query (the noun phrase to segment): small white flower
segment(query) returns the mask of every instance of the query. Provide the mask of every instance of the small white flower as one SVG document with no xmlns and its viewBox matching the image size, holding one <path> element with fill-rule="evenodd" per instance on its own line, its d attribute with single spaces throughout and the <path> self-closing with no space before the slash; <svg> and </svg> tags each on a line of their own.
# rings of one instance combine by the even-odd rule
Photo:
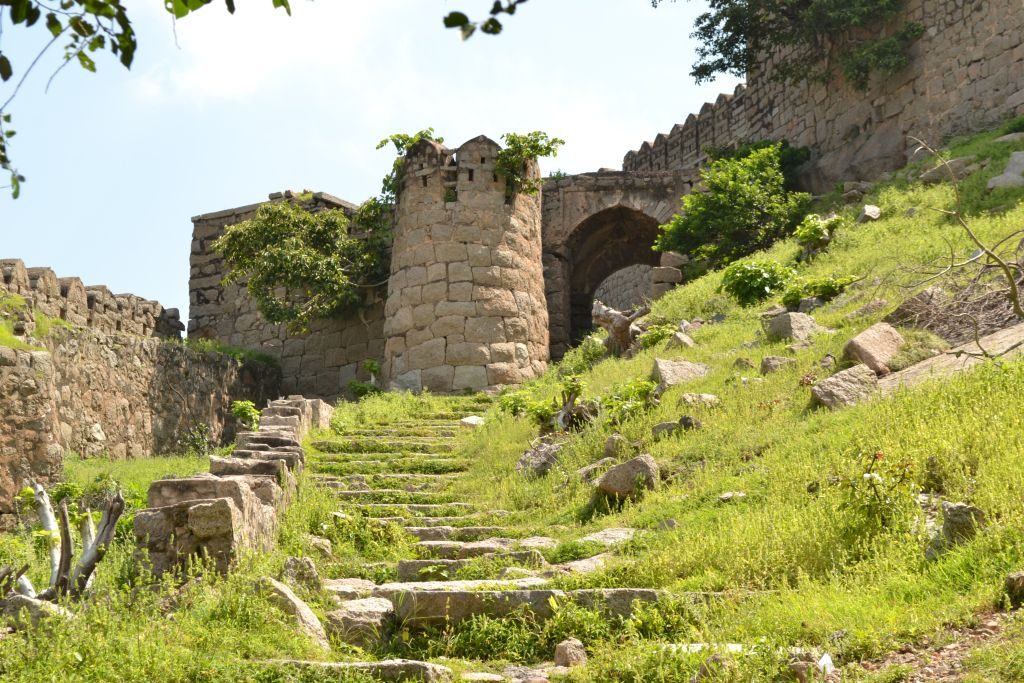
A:
<svg viewBox="0 0 1024 683">
<path fill-rule="evenodd" d="M 882 477 L 876 473 L 870 472 L 866 472 L 868 473 L 864 473 L 863 477 L 865 481 L 874 481 L 878 483 L 882 483 Z"/>
</svg>

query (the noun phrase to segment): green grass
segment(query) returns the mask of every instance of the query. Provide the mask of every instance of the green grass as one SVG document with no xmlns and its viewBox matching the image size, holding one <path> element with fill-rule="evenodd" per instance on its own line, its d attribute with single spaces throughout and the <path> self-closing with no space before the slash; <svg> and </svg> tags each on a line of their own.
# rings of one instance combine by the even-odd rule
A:
<svg viewBox="0 0 1024 683">
<path fill-rule="evenodd" d="M 253 362 L 277 368 L 280 364 L 278 359 L 270 354 L 219 342 L 214 340 L 202 338 L 187 338 L 178 342 L 172 340 L 167 343 L 180 343 L 196 352 L 212 352 L 229 356 L 240 362 Z"/>
</svg>

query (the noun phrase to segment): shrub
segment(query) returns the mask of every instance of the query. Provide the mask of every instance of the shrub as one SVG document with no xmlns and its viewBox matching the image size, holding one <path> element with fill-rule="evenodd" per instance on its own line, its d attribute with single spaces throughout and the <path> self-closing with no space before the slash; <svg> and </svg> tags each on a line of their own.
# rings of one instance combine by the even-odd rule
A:
<svg viewBox="0 0 1024 683">
<path fill-rule="evenodd" d="M 360 399 L 369 396 L 383 393 L 383 390 L 375 384 L 358 380 L 351 380 L 347 385 L 347 389 L 355 398 Z"/>
<path fill-rule="evenodd" d="M 637 338 L 642 348 L 646 349 L 651 348 L 673 335 L 678 327 L 668 323 L 652 325 Z"/>
<path fill-rule="evenodd" d="M 664 225 L 654 247 L 659 251 L 675 251 L 708 260 L 711 267 L 731 262 L 770 246 L 774 241 L 790 233 L 802 216 L 810 195 L 786 191 L 780 165 L 780 144 L 752 151 L 747 157 L 739 159 L 719 159 L 700 172 L 707 191 L 691 193 L 683 198 L 682 212 Z"/>
<path fill-rule="evenodd" d="M 836 231 L 846 223 L 846 218 L 839 216 L 834 216 L 823 217 L 818 214 L 808 214 L 795 229 L 794 234 L 799 244 L 807 250 L 817 251 L 823 249 L 833 238 Z"/>
<path fill-rule="evenodd" d="M 777 262 L 776 261 L 750 261 L 733 264 L 724 270 L 721 288 L 742 306 L 749 306 L 763 301 L 782 289 L 794 276 L 794 270 Z"/>
<path fill-rule="evenodd" d="M 252 401 L 234 401 L 231 405 L 231 413 L 242 426 L 251 431 L 255 431 L 258 427 L 260 418 L 260 412 Z"/>
<path fill-rule="evenodd" d="M 787 289 L 782 298 L 783 305 L 788 309 L 794 311 L 798 309 L 801 300 L 808 297 L 816 297 L 826 302 L 833 299 L 844 291 L 851 284 L 858 279 L 852 276 L 842 277 L 829 276 L 816 279 L 799 279 L 793 282 Z"/>
<path fill-rule="evenodd" d="M 628 419 L 648 410 L 656 404 L 656 383 L 646 379 L 639 379 L 628 383 L 615 387 L 610 394 L 601 400 L 607 423 L 614 425 L 621 424 Z"/>
<path fill-rule="evenodd" d="M 210 454 L 211 446 L 212 431 L 209 425 L 204 423 L 198 423 L 180 436 L 177 443 L 179 451 L 185 454 L 200 457 Z"/>
<path fill-rule="evenodd" d="M 513 391 L 500 396 L 498 402 L 498 406 L 501 411 L 513 416 L 517 417 L 525 413 L 529 407 L 529 401 L 528 394 L 523 391 Z"/>
<path fill-rule="evenodd" d="M 559 374 L 564 376 L 584 373 L 607 356 L 607 350 L 599 338 L 592 335 L 587 337 L 576 347 L 567 352 L 559 364 Z"/>
<path fill-rule="evenodd" d="M 724 147 L 705 147 L 704 151 L 712 161 L 723 159 L 740 159 L 748 157 L 751 153 L 777 144 L 779 148 L 780 169 L 784 178 L 784 185 L 786 189 L 792 191 L 797 189 L 797 169 L 811 158 L 811 150 L 807 147 L 793 147 L 785 140 L 776 142 L 771 140 L 758 140 L 750 142 L 743 143 L 734 148 Z"/>
</svg>

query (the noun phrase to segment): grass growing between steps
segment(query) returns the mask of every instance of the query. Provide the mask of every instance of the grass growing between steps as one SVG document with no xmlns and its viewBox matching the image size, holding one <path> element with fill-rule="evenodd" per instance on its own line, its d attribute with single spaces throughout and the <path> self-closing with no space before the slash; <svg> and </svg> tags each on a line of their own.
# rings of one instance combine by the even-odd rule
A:
<svg viewBox="0 0 1024 683">
<path fill-rule="evenodd" d="M 974 251 L 960 227 L 927 207 L 952 208 L 953 192 L 948 182 L 927 187 L 900 175 L 865 198 L 883 209 L 883 220 L 842 229 L 826 253 L 796 268 L 802 278 L 855 275 L 863 279 L 813 316 L 835 332 L 816 336 L 809 348 L 793 351 L 764 339 L 757 314 L 768 305 L 743 310 L 718 292 L 719 272 L 678 288 L 655 303 L 651 317 L 671 323 L 724 314 L 724 321 L 693 332 L 696 348 L 669 351 L 663 343 L 630 359 L 606 359 L 581 373 L 585 399 L 606 396 L 617 386 L 649 375 L 654 358 L 682 358 L 711 366 L 709 376 L 665 393 L 659 406 L 613 427 L 602 414 L 595 425 L 569 437 L 558 465 L 546 476 L 528 480 L 514 469 L 538 431 L 528 417 L 514 418 L 495 409 L 454 455 L 473 463 L 450 490 L 483 508 L 510 510 L 505 525 L 570 541 L 600 528 L 626 526 L 647 531 L 615 551 L 615 558 L 598 572 L 556 579 L 560 588 L 632 586 L 724 593 L 699 614 L 690 614 L 688 632 L 636 634 L 624 628 L 585 639 L 593 661 L 572 680 L 630 681 L 685 680 L 705 657 L 664 650 L 667 642 L 739 643 L 758 647 L 762 655 L 736 658 L 729 675 L 755 679 L 785 662 L 772 648 L 807 647 L 829 652 L 856 679 L 856 661 L 877 657 L 1000 605 L 1003 576 L 1024 566 L 1024 417 L 1019 408 L 1024 382 L 1024 361 L 995 362 L 945 382 L 933 383 L 836 413 L 810 408 L 810 384 L 835 372 L 819 363 L 828 354 L 840 359 L 845 342 L 892 310 L 924 276 L 914 270 L 948 255 L 947 240 L 963 255 Z M 952 144 L 950 156 L 975 155 L 989 163 L 961 183 L 966 217 L 980 237 L 990 244 L 1024 226 L 1024 190 L 985 191 L 985 184 L 1024 143 L 993 143 L 995 133 Z M 593 504 L 591 487 L 579 481 L 574 471 L 601 458 L 606 438 L 619 431 L 662 466 L 662 486 L 639 502 L 612 510 Z M 976 505 L 988 515 L 980 536 L 930 561 L 923 558 L 929 535 L 916 495 L 923 492 Z M 854 491 L 873 458 L 887 483 L 908 475 L 881 500 Z M 685 415 L 697 416 L 704 428 L 655 441 L 650 427 Z M 561 389 L 558 367 L 524 389 L 532 400 L 552 400 Z M 1013 649 L 987 655 L 1001 662 L 978 664 L 998 679 L 1016 681 Z M 757 368 L 763 356 L 791 356 L 797 363 L 767 376 L 734 365 L 741 357 Z M 695 407 L 680 401 L 683 392 L 712 393 L 721 399 L 718 407 Z M 785 240 L 762 256 L 793 264 L 799 247 Z M 453 649 L 450 635 L 420 649 L 476 657 L 469 645 Z M 719 497 L 728 491 L 747 494 L 724 503 Z M 526 625 L 535 643 L 544 626 Z M 913 340 L 924 349 L 930 340 L 918 334 Z M 538 646 L 530 656 L 551 657 Z M 481 643 L 479 657 L 492 654 Z M 887 303 L 860 310 L 878 299 Z M 860 205 L 844 210 L 854 217 Z"/>
<path fill-rule="evenodd" d="M 345 576 L 365 562 L 390 560 L 405 554 L 412 539 L 393 526 L 368 526 L 332 517 L 338 502 L 305 476 L 297 499 L 282 516 L 277 545 L 273 551 L 243 556 L 226 579 L 211 571 L 180 586 L 181 580 L 156 583 L 138 565 L 130 522 L 121 526 L 109 554 L 97 571 L 93 592 L 102 598 L 88 601 L 84 607 L 74 607 L 75 618 L 67 622 L 56 620 L 39 629 L 0 638 L 0 679 L 7 683 L 34 683 L 52 681 L 148 683 L 152 681 L 183 683 L 196 681 L 290 683 L 319 680 L 314 673 L 293 674 L 257 664 L 263 660 L 287 658 L 346 661 L 367 657 L 343 644 L 325 653 L 296 629 L 293 618 L 279 610 L 255 589 L 260 576 L 278 576 L 288 555 L 314 557 L 323 576 Z M 31 579 L 37 587 L 46 585 L 45 553 L 31 533 L 23 530 L 0 536 L 0 565 L 32 563 Z M 98 472 L 141 484 L 149 476 L 138 461 L 116 461 L 101 469 L 95 460 L 71 464 L 69 474 L 84 484 Z M 327 593 L 297 590 L 322 619 L 333 606 Z M 311 544 L 311 534 L 327 538 L 332 541 L 332 556 L 324 557 Z M 358 673 L 331 674 L 331 681 L 363 683 L 374 679 Z M 188 462 L 182 461 L 179 474 L 189 473 Z"/>
</svg>

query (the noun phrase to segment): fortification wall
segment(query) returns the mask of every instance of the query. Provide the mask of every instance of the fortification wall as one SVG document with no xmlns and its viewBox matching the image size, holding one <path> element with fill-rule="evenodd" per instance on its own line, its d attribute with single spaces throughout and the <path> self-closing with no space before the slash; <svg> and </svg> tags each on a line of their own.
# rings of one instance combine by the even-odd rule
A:
<svg viewBox="0 0 1024 683">
<path fill-rule="evenodd" d="M 67 289 L 68 294 L 59 294 L 46 283 L 59 282 L 48 269 L 25 269 L 20 261 L 3 261 L 13 287 L 0 284 L 0 294 L 17 293 L 40 308 L 19 307 L 5 312 L 22 348 L 0 347 L 0 531 L 14 523 L 14 496 L 28 480 L 49 485 L 61 476 L 64 454 L 69 451 L 88 456 L 136 457 L 177 451 L 179 438 L 201 422 L 209 425 L 214 442 L 230 438 L 236 427 L 228 409 L 232 400 L 252 400 L 261 404 L 277 396 L 280 370 L 255 361 L 243 363 L 219 353 L 195 351 L 165 336 L 176 337 L 178 332 L 168 321 L 175 320 L 157 303 L 122 294 L 113 300 L 126 305 L 100 308 L 101 299 L 83 299 L 74 295 L 78 287 Z M 68 324 L 51 326 L 46 335 L 30 336 L 41 311 Z M 37 286 L 26 285 L 21 273 L 38 273 Z M 64 279 L 80 285 L 76 278 Z M 102 330 L 122 330 L 112 334 Z M 138 330 L 136 335 L 123 330 Z"/>
<path fill-rule="evenodd" d="M 365 359 L 380 360 L 384 357 L 384 289 L 368 290 L 365 304 L 359 312 L 349 318 L 315 321 L 307 334 L 291 334 L 285 326 L 269 323 L 260 313 L 246 291 L 244 282 L 226 285 L 221 282 L 226 273 L 224 261 L 212 248 L 212 244 L 222 235 L 226 227 L 251 218 L 262 203 L 193 217 L 193 236 L 190 259 L 190 307 L 189 336 L 212 339 L 225 344 L 264 352 L 278 359 L 281 366 L 284 392 L 332 398 L 343 393 L 348 382 L 356 378 L 366 380 L 369 375 L 359 366 Z M 304 199 L 292 192 L 270 194 L 269 201 L 293 201 L 313 212 L 340 208 L 351 216 L 356 206 L 325 193 L 313 193 Z"/>
<path fill-rule="evenodd" d="M 839 78 L 828 84 L 810 83 L 789 86 L 773 81 L 770 59 L 761 71 L 748 75 L 748 84 L 722 96 L 664 134 L 626 154 L 622 165 L 625 171 L 692 169 L 705 162 L 704 148 L 730 146 L 738 142 L 765 139 L 787 139 L 791 144 L 811 147 L 816 157 L 807 181 L 812 189 L 823 190 L 839 180 L 868 179 L 904 164 L 916 145 L 907 138 L 912 135 L 938 144 L 953 135 L 984 129 L 1012 116 L 1024 114 L 1024 8 L 1020 0 L 907 0 L 902 19 L 924 24 L 927 33 L 912 46 L 910 64 L 895 75 L 873 78 L 867 91 L 861 92 Z"/>
<path fill-rule="evenodd" d="M 637 264 L 619 270 L 608 277 L 600 284 L 594 294 L 594 298 L 618 310 L 630 310 L 641 305 L 647 300 L 651 298 L 651 274 L 654 267 L 647 264 Z"/>
<path fill-rule="evenodd" d="M 465 143 L 455 152 L 426 139 L 409 149 L 404 162 L 403 186 L 399 195 L 385 322 L 386 343 L 384 373 L 394 388 L 448 392 L 519 383 L 544 373 L 549 355 L 548 319 L 541 254 L 541 208 L 539 195 L 520 192 L 506 197 L 506 180 L 494 170 L 500 146 L 482 135 Z M 540 175 L 535 164 L 526 170 L 533 178 Z"/>
</svg>

